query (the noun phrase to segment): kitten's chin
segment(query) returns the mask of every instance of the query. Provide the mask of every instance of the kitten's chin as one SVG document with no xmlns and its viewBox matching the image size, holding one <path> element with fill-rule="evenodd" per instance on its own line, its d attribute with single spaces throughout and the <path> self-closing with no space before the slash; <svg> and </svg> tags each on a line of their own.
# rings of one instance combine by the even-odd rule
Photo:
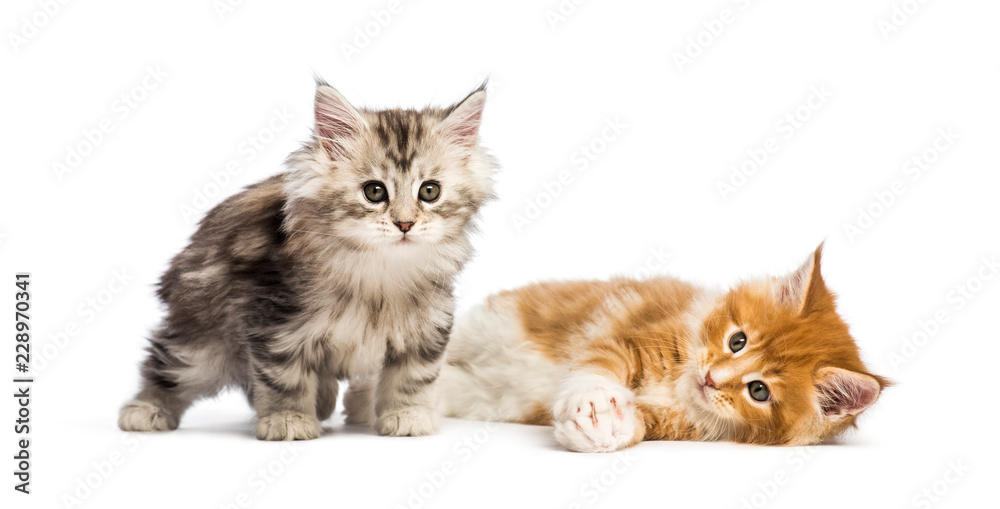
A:
<svg viewBox="0 0 1000 509">
<path fill-rule="evenodd" d="M 687 388 L 689 403 L 693 406 L 701 413 L 711 417 L 722 417 L 718 409 L 713 402 L 709 400 L 710 394 L 710 389 L 695 380 L 697 375 L 693 375 L 687 380 L 688 386 Z"/>
<path fill-rule="evenodd" d="M 432 247 L 446 241 L 435 232 L 422 231 L 417 233 L 409 233 L 405 235 L 397 236 L 390 236 L 384 239 L 384 243 L 389 246 L 406 248 L 425 247 Z"/>
<path fill-rule="evenodd" d="M 421 238 L 413 238 L 408 236 L 401 238 L 385 239 L 383 242 L 383 249 L 389 252 L 401 254 L 414 254 L 422 251 L 432 244 L 425 239 Z"/>
<path fill-rule="evenodd" d="M 424 244 L 421 239 L 409 237 L 403 237 L 395 240 L 390 241 L 390 245 L 394 247 L 407 248 L 417 247 Z"/>
<path fill-rule="evenodd" d="M 374 247 L 383 254 L 398 256 L 404 256 L 426 254 L 429 250 L 434 251 L 442 245 L 442 241 L 435 236 L 418 235 L 414 236 L 409 235 L 403 236 L 385 236 L 378 236 L 365 241 L 363 244 Z"/>
<path fill-rule="evenodd" d="M 692 398 L 694 404 L 703 412 L 714 416 L 717 412 L 712 403 L 708 399 L 705 388 L 696 388 L 694 391 L 694 395 Z"/>
</svg>

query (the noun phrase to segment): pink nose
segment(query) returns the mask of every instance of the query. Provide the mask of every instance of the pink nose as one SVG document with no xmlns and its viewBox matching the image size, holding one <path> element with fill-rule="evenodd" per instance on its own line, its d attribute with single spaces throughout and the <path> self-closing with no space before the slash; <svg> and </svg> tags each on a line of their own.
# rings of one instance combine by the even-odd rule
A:
<svg viewBox="0 0 1000 509">
<path fill-rule="evenodd" d="M 414 223 L 412 222 L 395 222 L 397 223 L 393 223 L 398 227 L 400 231 L 404 232 L 404 233 L 409 231 Z"/>
<path fill-rule="evenodd" d="M 717 388 L 715 383 L 711 376 L 711 375 L 710 371 L 706 373 L 704 384 L 706 386 L 714 388 Z"/>
</svg>

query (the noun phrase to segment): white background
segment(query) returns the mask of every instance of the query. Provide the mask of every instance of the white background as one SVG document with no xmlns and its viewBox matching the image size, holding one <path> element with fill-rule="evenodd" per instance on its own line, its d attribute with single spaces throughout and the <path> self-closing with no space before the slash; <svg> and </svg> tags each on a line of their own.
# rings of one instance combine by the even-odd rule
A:
<svg viewBox="0 0 1000 509">
<path fill-rule="evenodd" d="M 899 0 L 699 2 L 563 2 L 564 20 L 552 21 L 558 2 L 403 1 L 375 26 L 389 2 L 246 2 L 220 14 L 218 2 L 72 2 L 44 15 L 45 0 L 5 1 L 2 18 L 0 241 L 6 308 L 14 307 L 14 271 L 31 271 L 36 382 L 31 403 L 31 496 L 14 493 L 12 474 L 4 474 L 4 507 L 272 507 L 295 503 L 316 507 L 619 507 L 638 503 L 656 507 L 973 507 L 995 502 L 996 454 L 994 366 L 1000 281 L 983 261 L 1000 254 L 997 161 L 1000 60 L 996 2 Z M 251 412 L 239 393 L 201 402 L 189 412 L 177 432 L 135 437 L 116 429 L 117 408 L 136 390 L 144 337 L 161 315 L 152 286 L 196 225 L 181 212 L 201 195 L 210 204 L 280 170 L 283 158 L 310 135 L 314 71 L 356 104 L 367 107 L 449 105 L 491 75 L 482 139 L 502 163 L 497 200 L 483 211 L 477 257 L 462 275 L 459 307 L 466 308 L 494 291 L 542 279 L 665 273 L 720 286 L 755 274 L 788 272 L 825 238 L 824 274 L 872 369 L 897 381 L 841 443 L 806 450 L 707 443 L 643 443 L 624 456 L 575 454 L 559 449 L 548 428 L 445 420 L 440 435 L 414 439 L 383 438 L 333 419 L 325 437 L 293 446 L 254 440 Z M 778 149 L 725 198 L 717 186 L 764 145 Z M 15 400 L 6 396 L 2 405 L 4 473 L 13 471 Z M 211 179 L 233 160 L 240 171 L 218 190 Z M 875 216 L 852 236 L 844 228 L 859 222 L 859 206 Z M 108 131 L 90 151 L 86 134 L 102 124 Z M 614 140 L 600 140 L 608 121 L 624 126 Z M 932 150 L 939 130 L 954 132 L 958 139 Z M 888 207 L 876 198 L 897 181 L 901 181 Z M 70 169 L 68 150 L 82 145 L 86 154 Z M 915 179 L 912 157 L 934 159 Z M 253 154 L 245 150 L 248 136 L 269 141 Z M 4 363 L 13 364 L 13 337 L 4 340 Z M 829 97 L 808 107 L 811 90 L 826 90 Z M 790 136 L 785 115 L 802 118 Z M 292 115 L 285 126 L 273 111 Z M 126 107 L 121 94 L 141 99 Z M 960 286 L 979 290 L 960 298 Z M 358 39 L 367 24 L 374 37 Z M 573 179 L 556 188 L 560 173 Z"/>
</svg>

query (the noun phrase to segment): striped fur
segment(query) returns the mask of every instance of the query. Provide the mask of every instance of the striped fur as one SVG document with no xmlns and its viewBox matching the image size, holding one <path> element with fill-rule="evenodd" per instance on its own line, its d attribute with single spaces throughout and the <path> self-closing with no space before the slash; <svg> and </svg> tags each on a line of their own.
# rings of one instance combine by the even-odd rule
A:
<svg viewBox="0 0 1000 509">
<path fill-rule="evenodd" d="M 319 82 L 316 94 L 316 129 L 312 140 L 288 158 L 288 171 L 251 186 L 212 209 L 160 280 L 159 295 L 168 312 L 150 339 L 149 354 L 142 366 L 142 387 L 136 398 L 121 409 L 119 424 L 123 430 L 141 431 L 175 429 L 189 404 L 231 385 L 242 388 L 258 414 L 257 438 L 269 440 L 312 439 L 320 434 L 320 423 L 333 413 L 340 379 L 361 378 L 372 380 L 370 423 L 385 435 L 423 435 L 437 429 L 429 393 L 438 375 L 452 323 L 454 279 L 472 253 L 469 237 L 478 208 L 492 196 L 493 159 L 478 145 L 478 130 L 486 94 L 482 86 L 456 105 L 442 109 L 369 111 L 354 108 L 331 86 Z M 372 202 L 365 197 L 364 186 L 373 181 L 381 182 L 389 196 L 386 201 Z M 417 191 L 429 181 L 440 186 L 440 195 L 434 201 L 421 201 Z"/>
<path fill-rule="evenodd" d="M 554 425 L 557 440 L 571 450 L 607 453 L 645 440 L 726 440 L 752 444 L 801 445 L 827 441 L 854 425 L 857 416 L 875 401 L 888 381 L 869 372 L 860 359 L 857 346 L 836 311 L 833 296 L 824 283 L 820 271 L 821 247 L 797 270 L 786 277 L 750 280 L 722 294 L 670 278 L 544 283 L 500 293 L 459 319 L 454 328 L 439 386 L 438 406 L 446 416 Z M 765 382 L 770 399 L 757 402 L 749 393 L 753 381 Z M 738 332 L 746 335 L 746 345 L 734 352 L 728 342 Z"/>
</svg>

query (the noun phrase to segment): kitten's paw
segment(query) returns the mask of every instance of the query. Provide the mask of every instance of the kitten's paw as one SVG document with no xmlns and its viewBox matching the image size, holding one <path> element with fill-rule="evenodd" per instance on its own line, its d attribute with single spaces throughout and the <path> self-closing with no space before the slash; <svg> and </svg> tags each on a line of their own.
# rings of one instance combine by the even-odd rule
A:
<svg viewBox="0 0 1000 509">
<path fill-rule="evenodd" d="M 370 426 L 376 423 L 376 418 L 372 396 L 372 389 L 368 386 L 352 382 L 349 387 L 343 398 L 345 421 L 346 424 L 357 424 Z"/>
<path fill-rule="evenodd" d="M 435 433 L 438 429 L 437 416 L 431 409 L 423 407 L 411 407 L 387 412 L 377 418 L 375 425 L 376 430 L 380 435 L 397 436 L 421 436 Z"/>
<path fill-rule="evenodd" d="M 126 431 L 164 431 L 173 430 L 178 427 L 178 420 L 167 410 L 146 401 L 133 400 L 121 408 L 118 423 L 121 430 Z"/>
<path fill-rule="evenodd" d="M 320 423 L 316 416 L 292 411 L 284 411 L 265 416 L 259 417 L 256 428 L 257 439 L 273 441 L 308 440 L 318 438 L 320 434 Z"/>
<path fill-rule="evenodd" d="M 567 381 L 553 408 L 555 435 L 558 442 L 570 450 L 582 452 L 610 452 L 629 446 L 634 442 L 638 423 L 635 411 L 634 395 L 630 390 L 611 380 L 595 375 L 588 375 Z"/>
</svg>

